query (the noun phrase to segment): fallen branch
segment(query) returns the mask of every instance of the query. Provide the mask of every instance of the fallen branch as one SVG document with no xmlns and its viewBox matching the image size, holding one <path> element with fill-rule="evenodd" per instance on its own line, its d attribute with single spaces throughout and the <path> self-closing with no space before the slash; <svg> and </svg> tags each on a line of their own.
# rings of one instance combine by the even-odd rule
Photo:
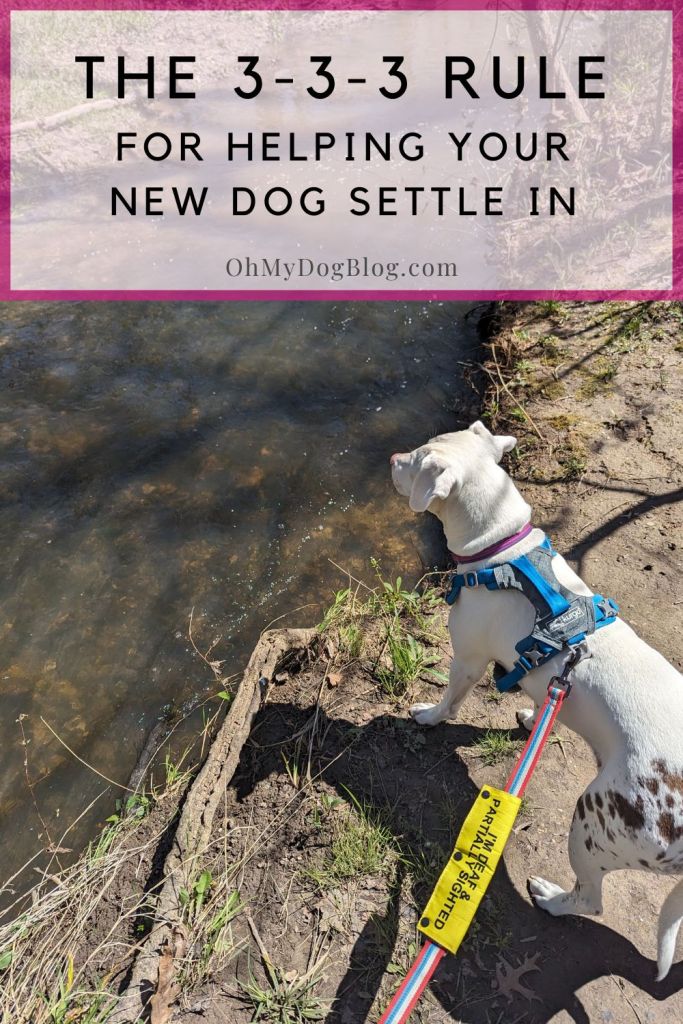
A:
<svg viewBox="0 0 683 1024">
<path fill-rule="evenodd" d="M 86 102 L 48 116 L 21 121 L 12 124 L 11 131 L 14 136 L 32 130 L 51 130 L 91 113 L 130 105 L 138 100 L 135 96 L 124 99 L 106 99 Z"/>
<path fill-rule="evenodd" d="M 178 714 L 174 712 L 159 719 L 150 732 L 128 781 L 127 788 L 133 792 L 143 788 L 144 779 L 153 762 L 155 757 L 171 729 L 174 721 Z"/>
<path fill-rule="evenodd" d="M 576 122 L 580 124 L 588 124 L 590 119 L 579 98 L 567 71 L 562 57 L 557 51 L 559 47 L 559 41 L 554 41 L 551 17 L 548 12 L 534 10 L 529 16 L 527 22 L 527 28 L 535 52 L 537 56 L 553 54 L 554 58 L 552 62 L 558 78 L 558 83 L 566 95 L 566 101 Z"/>
</svg>

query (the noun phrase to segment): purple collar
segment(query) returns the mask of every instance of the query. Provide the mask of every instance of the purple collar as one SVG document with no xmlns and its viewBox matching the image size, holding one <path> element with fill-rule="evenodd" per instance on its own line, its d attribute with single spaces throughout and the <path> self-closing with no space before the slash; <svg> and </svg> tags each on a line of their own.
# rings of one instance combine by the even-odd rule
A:
<svg viewBox="0 0 683 1024">
<path fill-rule="evenodd" d="M 514 534 L 472 555 L 461 555 L 451 552 L 452 557 L 457 564 L 466 564 L 482 560 L 499 553 L 511 547 L 529 535 L 534 527 L 528 522 L 524 527 Z"/>
</svg>

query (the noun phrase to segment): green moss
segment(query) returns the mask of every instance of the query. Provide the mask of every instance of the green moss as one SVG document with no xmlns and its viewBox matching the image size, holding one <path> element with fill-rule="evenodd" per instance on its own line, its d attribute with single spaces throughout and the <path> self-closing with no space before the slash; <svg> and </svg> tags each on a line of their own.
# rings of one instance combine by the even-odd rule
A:
<svg viewBox="0 0 683 1024">
<path fill-rule="evenodd" d="M 545 365 L 554 367 L 559 365 L 567 358 L 567 350 L 561 346 L 560 341 L 555 335 L 550 335 L 540 339 L 539 344 L 542 350 L 542 358 Z"/>
<path fill-rule="evenodd" d="M 567 430 L 576 425 L 580 418 L 572 414 L 562 414 L 549 418 L 547 421 L 551 427 L 559 431 Z"/>
<path fill-rule="evenodd" d="M 566 386 L 561 381 L 554 380 L 548 380 L 540 384 L 540 395 L 545 399 L 551 401 L 555 401 L 562 397 L 566 394 Z"/>
<path fill-rule="evenodd" d="M 617 373 L 618 365 L 616 361 L 601 355 L 591 362 L 589 366 L 581 369 L 583 380 L 578 390 L 579 397 L 586 399 L 592 398 L 599 394 L 609 392 L 612 388 L 612 382 Z"/>
</svg>

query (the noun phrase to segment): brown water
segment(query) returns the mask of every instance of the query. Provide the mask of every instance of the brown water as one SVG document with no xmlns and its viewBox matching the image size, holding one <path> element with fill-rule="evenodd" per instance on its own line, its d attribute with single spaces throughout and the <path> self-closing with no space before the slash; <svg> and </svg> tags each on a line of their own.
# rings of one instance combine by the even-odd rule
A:
<svg viewBox="0 0 683 1024">
<path fill-rule="evenodd" d="M 213 657 L 225 659 L 225 671 L 238 671 L 261 629 L 287 612 L 290 624 L 319 622 L 322 605 L 345 580 L 329 559 L 371 581 L 370 556 L 378 557 L 386 574 L 415 578 L 440 554 L 425 518 L 413 517 L 391 487 L 387 462 L 390 452 L 414 446 L 436 432 L 459 426 L 474 398 L 463 382 L 461 364 L 477 343 L 465 303 L 244 303 L 14 303 L 0 309 L 0 486 L 3 571 L 0 586 L 0 665 L 4 711 L 0 724 L 0 834 L 5 878 L 46 843 L 38 809 L 54 840 L 107 785 L 60 746 L 41 718 L 87 763 L 125 783 L 150 728 L 169 704 L 189 709 L 216 691 L 216 683 L 187 641 L 190 610 L 199 647 L 220 638 Z M 110 811 L 116 792 L 108 791 L 65 843 L 75 849 Z M 33 803 L 24 775 L 24 750 L 36 797 Z M 31 743 L 22 746 L 21 723 Z"/>
</svg>

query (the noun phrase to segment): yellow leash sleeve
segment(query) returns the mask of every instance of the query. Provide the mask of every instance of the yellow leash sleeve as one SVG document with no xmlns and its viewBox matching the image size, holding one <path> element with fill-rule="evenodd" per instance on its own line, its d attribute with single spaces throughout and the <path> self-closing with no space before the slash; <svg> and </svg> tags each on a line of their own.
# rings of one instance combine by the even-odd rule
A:
<svg viewBox="0 0 683 1024">
<path fill-rule="evenodd" d="M 513 827 L 521 802 L 520 798 L 502 790 L 484 786 L 478 795 L 457 838 L 454 850 L 435 887 L 418 926 L 419 930 L 429 939 L 454 954 L 463 940 L 491 879 Z"/>
</svg>

